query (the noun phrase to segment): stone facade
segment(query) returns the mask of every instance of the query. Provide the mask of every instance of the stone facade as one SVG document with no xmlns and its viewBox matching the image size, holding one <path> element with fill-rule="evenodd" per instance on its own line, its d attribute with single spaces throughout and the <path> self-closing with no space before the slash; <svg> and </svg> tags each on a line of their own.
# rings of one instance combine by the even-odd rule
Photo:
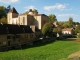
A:
<svg viewBox="0 0 80 60">
<path fill-rule="evenodd" d="M 18 45 L 19 46 L 25 44 L 27 44 L 34 41 L 35 37 L 35 34 L 30 27 L 31 26 L 19 25 L 14 25 L 10 24 L 12 25 L 8 24 L 5 24 L 1 25 L 0 23 L 0 47 L 6 47 L 17 46 Z"/>
<path fill-rule="evenodd" d="M 47 16 L 44 14 L 39 14 L 37 13 L 39 12 L 35 13 L 30 9 L 29 13 L 27 14 L 20 14 L 20 16 L 14 7 L 9 11 L 9 13 L 7 15 L 7 20 L 8 24 L 13 24 L 26 25 L 35 25 L 35 26 L 39 28 L 37 29 L 42 29 L 42 26 L 49 21 L 48 16 Z"/>
</svg>

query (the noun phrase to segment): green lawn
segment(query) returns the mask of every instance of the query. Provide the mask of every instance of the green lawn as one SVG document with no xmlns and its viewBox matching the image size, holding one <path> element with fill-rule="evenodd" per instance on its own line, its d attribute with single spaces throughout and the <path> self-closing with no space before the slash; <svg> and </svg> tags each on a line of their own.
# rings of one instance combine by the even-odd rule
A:
<svg viewBox="0 0 80 60">
<path fill-rule="evenodd" d="M 20 50 L 21 49 L 17 50 L 13 50 L 2 52 L 0 52 L 0 60 L 59 60 L 63 58 L 67 58 L 68 56 L 69 55 L 74 52 L 79 51 L 80 51 L 80 43 L 76 42 L 68 41 L 56 41 L 51 43 L 39 45 L 35 47 L 28 48 Z"/>
</svg>

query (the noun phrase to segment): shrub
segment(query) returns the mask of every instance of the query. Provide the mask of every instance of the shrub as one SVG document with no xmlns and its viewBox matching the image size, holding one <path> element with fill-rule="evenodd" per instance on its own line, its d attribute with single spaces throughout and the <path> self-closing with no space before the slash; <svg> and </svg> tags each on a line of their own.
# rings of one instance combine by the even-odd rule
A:
<svg viewBox="0 0 80 60">
<path fill-rule="evenodd" d="M 80 38 L 80 33 L 78 33 L 77 36 L 77 38 Z"/>
</svg>

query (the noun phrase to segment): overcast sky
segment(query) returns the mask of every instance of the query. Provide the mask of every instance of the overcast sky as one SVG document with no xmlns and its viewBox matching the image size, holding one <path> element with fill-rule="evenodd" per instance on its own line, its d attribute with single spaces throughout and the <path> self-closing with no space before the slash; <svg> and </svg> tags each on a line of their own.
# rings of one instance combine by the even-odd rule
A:
<svg viewBox="0 0 80 60">
<path fill-rule="evenodd" d="M 6 7 L 9 5 L 11 5 L 11 7 L 15 7 L 19 14 L 20 13 L 21 14 L 22 13 L 29 10 L 30 9 L 37 9 L 40 14 L 44 14 L 48 15 L 51 14 L 55 14 L 57 18 L 58 21 L 66 21 L 70 18 L 68 17 L 72 17 L 73 19 L 73 21 L 80 22 L 80 0 L 0 0 L 0 5 L 2 5 Z"/>
</svg>

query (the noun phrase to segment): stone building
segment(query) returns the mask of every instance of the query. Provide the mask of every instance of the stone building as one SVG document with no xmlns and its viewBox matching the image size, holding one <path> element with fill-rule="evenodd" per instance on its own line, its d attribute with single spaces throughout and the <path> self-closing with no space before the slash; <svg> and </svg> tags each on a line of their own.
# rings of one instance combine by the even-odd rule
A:
<svg viewBox="0 0 80 60">
<path fill-rule="evenodd" d="M 27 26 L 23 25 L 18 25 L 6 24 L 2 24 L 4 25 L 0 24 L 0 50 L 2 46 L 2 48 L 5 47 L 9 47 L 16 46 L 20 46 L 24 44 L 28 44 L 33 42 L 35 38 L 35 34 L 34 33 L 30 27 L 31 26 L 25 25 Z"/>
<path fill-rule="evenodd" d="M 73 28 L 65 28 L 63 29 L 62 30 L 62 34 L 65 36 L 72 36 L 73 34 Z"/>
<path fill-rule="evenodd" d="M 35 25 L 38 29 L 42 29 L 42 26 L 49 21 L 48 16 L 47 16 L 44 14 L 38 14 L 38 12 L 36 12 L 36 13 L 31 10 L 33 9 L 30 9 L 28 14 L 19 14 L 14 7 L 8 12 L 7 16 L 7 20 L 8 24 L 12 24 L 25 25 Z"/>
</svg>

